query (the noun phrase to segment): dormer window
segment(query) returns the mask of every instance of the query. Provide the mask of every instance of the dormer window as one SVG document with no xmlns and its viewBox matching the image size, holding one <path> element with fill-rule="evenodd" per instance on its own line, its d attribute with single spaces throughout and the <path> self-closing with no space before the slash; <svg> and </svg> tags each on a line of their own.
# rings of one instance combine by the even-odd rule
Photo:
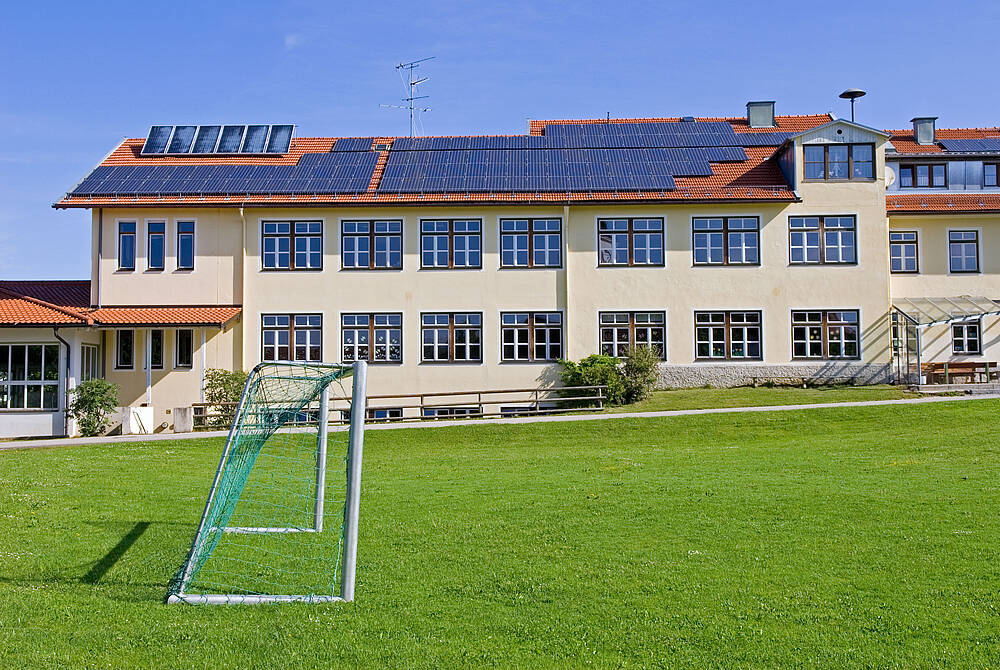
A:
<svg viewBox="0 0 1000 670">
<path fill-rule="evenodd" d="M 983 183 L 984 187 L 998 187 L 998 163 L 986 163 L 984 166 L 984 181 Z"/>
<path fill-rule="evenodd" d="M 946 164 L 942 163 L 936 164 L 909 164 L 900 166 L 899 181 L 900 188 L 947 188 Z"/>
<path fill-rule="evenodd" d="M 843 180 L 872 180 L 874 176 L 874 146 L 870 144 L 826 144 L 822 145 L 807 145 L 803 147 L 804 169 L 804 180 L 838 181 Z"/>
</svg>

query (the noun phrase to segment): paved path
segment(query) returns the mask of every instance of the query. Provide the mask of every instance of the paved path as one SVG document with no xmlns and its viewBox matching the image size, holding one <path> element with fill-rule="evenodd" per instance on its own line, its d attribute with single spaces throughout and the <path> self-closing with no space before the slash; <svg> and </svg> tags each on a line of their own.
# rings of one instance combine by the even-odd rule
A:
<svg viewBox="0 0 1000 670">
<path fill-rule="evenodd" d="M 537 416 L 519 417 L 366 424 L 366 430 L 425 429 L 458 426 L 472 426 L 488 424 L 517 424 L 592 421 L 616 419 L 650 418 L 695 415 L 758 412 L 799 411 L 844 407 L 860 407 L 906 405 L 963 401 L 995 400 L 1000 398 L 1000 393 L 978 395 L 933 397 L 910 399 L 840 402 L 790 405 L 764 406 L 612 413 Z M 228 431 L 206 431 L 182 434 L 162 433 L 150 435 L 131 435 L 85 438 L 66 438 L 31 440 L 22 440 L 0 443 L 0 450 L 95 444 L 107 444 L 164 440 L 179 440 L 226 436 Z M 341 432 L 347 430 L 347 426 L 331 427 L 331 432 Z"/>
</svg>

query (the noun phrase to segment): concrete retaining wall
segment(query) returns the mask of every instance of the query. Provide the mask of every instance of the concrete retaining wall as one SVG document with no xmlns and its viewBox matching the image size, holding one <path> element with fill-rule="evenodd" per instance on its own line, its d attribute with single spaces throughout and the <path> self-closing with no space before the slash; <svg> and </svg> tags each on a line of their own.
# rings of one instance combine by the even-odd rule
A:
<svg viewBox="0 0 1000 670">
<path fill-rule="evenodd" d="M 819 383 L 826 379 L 833 383 L 849 383 L 849 378 L 853 378 L 855 384 L 879 384 L 892 382 L 891 366 L 887 364 L 867 364 L 852 362 L 825 362 L 816 364 L 798 364 L 778 365 L 734 363 L 730 364 L 711 364 L 681 365 L 661 364 L 657 388 L 684 388 L 704 386 L 723 387 L 745 386 L 772 380 L 782 383 L 803 378 Z"/>
</svg>

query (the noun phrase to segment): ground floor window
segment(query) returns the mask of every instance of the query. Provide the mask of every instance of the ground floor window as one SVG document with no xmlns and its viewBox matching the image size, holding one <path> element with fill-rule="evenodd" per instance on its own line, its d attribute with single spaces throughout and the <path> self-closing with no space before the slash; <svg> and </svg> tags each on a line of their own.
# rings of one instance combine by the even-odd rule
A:
<svg viewBox="0 0 1000 670">
<path fill-rule="evenodd" d="M 857 310 L 842 310 L 838 311 L 792 311 L 792 338 L 794 358 L 830 359 L 856 359 L 860 358 L 859 335 L 859 315 Z"/>
<path fill-rule="evenodd" d="M 81 346 L 81 374 L 80 372 L 81 381 L 86 381 L 100 377 L 99 356 L 99 349 L 97 345 L 91 345 L 85 344 Z"/>
<path fill-rule="evenodd" d="M 59 401 L 59 346 L 54 344 L 19 344 L 17 345 L 0 345 L 0 409 L 58 409 Z"/>
<path fill-rule="evenodd" d="M 175 332 L 175 367 L 180 368 L 193 368 L 194 337 L 193 330 L 189 329 L 180 329 Z"/>
<path fill-rule="evenodd" d="M 117 330 L 115 333 L 115 369 L 133 369 L 135 362 L 135 339 L 133 330 Z"/>
<path fill-rule="evenodd" d="M 164 330 L 149 330 L 150 342 L 150 369 L 163 369 L 164 365 Z"/>
<path fill-rule="evenodd" d="M 603 312 L 599 313 L 600 347 L 601 354 L 616 357 L 627 357 L 635 346 L 650 346 L 661 360 L 666 360 L 665 339 L 665 312 Z"/>
<path fill-rule="evenodd" d="M 369 408 L 367 411 L 367 418 L 372 421 L 386 421 L 399 420 L 403 418 L 403 413 L 402 408 Z"/>
<path fill-rule="evenodd" d="M 477 406 L 463 406 L 459 407 L 432 407 L 424 408 L 422 413 L 424 417 L 432 418 L 458 417 L 465 416 L 479 416 L 483 413 L 481 407 Z"/>
<path fill-rule="evenodd" d="M 761 311 L 715 311 L 713 312 L 695 312 L 696 348 L 696 358 L 706 360 L 716 359 L 749 360 L 758 360 L 762 358 L 761 335 Z"/>
<path fill-rule="evenodd" d="M 343 360 L 346 362 L 358 360 L 379 363 L 402 363 L 402 315 L 398 313 L 373 313 L 371 314 L 345 314 L 341 316 Z"/>
<path fill-rule="evenodd" d="M 952 348 L 953 354 L 981 354 L 981 321 L 972 321 L 952 324 Z"/>
<path fill-rule="evenodd" d="M 518 313 L 501 313 L 502 361 L 554 361 L 562 358 L 562 347 L 563 337 L 561 312 L 520 312 Z"/>
<path fill-rule="evenodd" d="M 266 314 L 262 317 L 262 361 L 293 361 L 322 362 L 322 314 Z"/>
</svg>

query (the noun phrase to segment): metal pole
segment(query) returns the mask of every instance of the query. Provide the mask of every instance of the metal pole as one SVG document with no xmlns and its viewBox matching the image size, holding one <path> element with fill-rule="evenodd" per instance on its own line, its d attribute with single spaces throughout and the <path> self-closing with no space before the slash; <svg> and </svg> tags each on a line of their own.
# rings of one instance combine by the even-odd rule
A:
<svg viewBox="0 0 1000 670">
<path fill-rule="evenodd" d="M 329 384 L 323 388 L 320 397 L 320 405 L 318 419 L 317 456 L 316 495 L 314 517 L 314 527 L 316 532 L 322 532 L 323 528 L 327 450 L 329 414 L 329 401 L 330 397 Z"/>
<path fill-rule="evenodd" d="M 367 365 L 364 361 L 354 362 L 352 400 L 350 416 L 350 426 L 348 456 L 348 471 L 347 492 L 345 504 L 343 569 L 341 583 L 341 597 L 348 602 L 353 601 L 354 595 L 358 534 L 358 521 L 360 505 L 360 492 L 363 452 L 364 425 L 366 414 L 366 387 Z"/>
</svg>

